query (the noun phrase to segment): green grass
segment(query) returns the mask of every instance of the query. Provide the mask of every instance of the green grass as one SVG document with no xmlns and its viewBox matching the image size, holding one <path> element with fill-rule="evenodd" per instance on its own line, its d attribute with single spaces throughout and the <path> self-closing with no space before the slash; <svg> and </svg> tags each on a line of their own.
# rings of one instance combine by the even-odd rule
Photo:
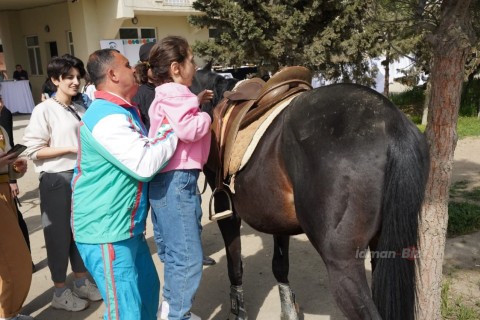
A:
<svg viewBox="0 0 480 320">
<path fill-rule="evenodd" d="M 480 137 L 480 119 L 476 117 L 459 117 L 457 125 L 457 134 L 460 139 L 467 137 Z M 421 132 L 425 131 L 426 126 L 420 124 L 414 121 L 417 125 Z M 413 118 L 410 119 L 414 120 Z"/>
<path fill-rule="evenodd" d="M 478 91 L 476 88 L 480 87 L 480 81 L 475 81 L 475 86 L 470 86 L 469 92 L 467 95 L 464 91 L 464 94 L 460 108 L 457 129 L 458 136 L 461 138 L 472 136 L 480 137 L 480 120 L 477 116 L 478 95 Z M 415 87 L 411 89 L 400 93 L 393 93 L 389 95 L 390 100 L 396 105 L 419 127 L 422 132 L 425 130 L 425 127 L 420 125 L 423 113 L 424 98 L 424 90 L 420 87 Z M 475 107 L 472 109 L 471 105 L 472 103 Z"/>
<path fill-rule="evenodd" d="M 450 293 L 450 280 L 446 280 L 442 285 L 441 292 L 441 315 L 444 320 L 476 320 L 480 319 L 480 313 L 473 308 L 465 305 L 462 301 L 462 297 L 457 297 L 451 300 Z"/>
<path fill-rule="evenodd" d="M 451 237 L 467 234 L 475 231 L 480 230 L 480 187 L 469 189 L 467 189 L 469 182 L 467 181 L 460 181 L 453 184 L 450 189 L 450 196 L 451 200 L 448 206 L 448 215 L 449 213 L 447 235 Z"/>
<path fill-rule="evenodd" d="M 479 137 L 480 135 L 480 119 L 476 117 L 459 117 L 457 127 L 457 133 L 460 139 L 469 136 L 474 136 Z"/>
<path fill-rule="evenodd" d="M 448 222 L 448 226 L 447 233 L 449 237 L 453 237 L 470 233 L 480 230 L 480 205 L 465 202 L 461 202 L 451 201 L 448 206 L 449 215 Z"/>
</svg>

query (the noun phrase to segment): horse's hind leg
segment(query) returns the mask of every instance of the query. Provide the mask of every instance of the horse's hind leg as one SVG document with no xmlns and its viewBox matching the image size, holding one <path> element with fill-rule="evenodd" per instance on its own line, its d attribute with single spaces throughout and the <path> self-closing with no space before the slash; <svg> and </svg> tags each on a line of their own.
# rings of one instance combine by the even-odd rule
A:
<svg viewBox="0 0 480 320">
<path fill-rule="evenodd" d="M 275 277 L 278 282 L 281 305 L 281 320 L 298 320 L 298 308 L 295 302 L 295 296 L 290 287 L 288 279 L 289 267 L 289 243 L 290 237 L 288 236 L 274 235 L 274 252 L 272 262 L 272 270 Z"/>
<path fill-rule="evenodd" d="M 370 242 L 378 232 L 380 221 L 381 188 L 375 188 L 379 183 L 366 184 L 359 181 L 351 181 L 345 187 L 333 179 L 324 185 L 341 185 L 335 190 L 326 191 L 320 188 L 323 200 L 318 201 L 313 194 L 299 188 L 296 199 L 297 216 L 309 239 L 321 256 L 328 270 L 331 291 L 339 307 L 349 319 L 382 319 L 372 297 L 372 293 L 368 283 L 366 275 L 364 253 Z"/>
<path fill-rule="evenodd" d="M 332 220 L 323 224 L 330 227 L 323 229 L 310 229 L 306 231 L 307 235 L 314 246 L 320 254 L 326 265 L 329 276 L 329 282 L 332 294 L 343 313 L 350 319 L 372 320 L 373 319 L 381 320 L 382 319 L 372 298 L 372 294 L 367 280 L 365 266 L 365 251 L 374 232 L 376 223 L 368 219 L 363 220 L 358 218 L 358 210 L 353 210 L 347 209 L 336 224 L 331 224 Z"/>
<path fill-rule="evenodd" d="M 223 238 L 226 251 L 228 274 L 231 286 L 230 289 L 231 313 L 233 314 L 235 320 L 248 320 L 243 295 L 242 281 L 243 273 L 243 266 L 241 258 L 241 242 L 240 233 L 241 219 L 236 215 L 232 216 L 232 217 L 216 221 L 220 230 Z M 228 203 L 226 198 L 223 193 L 216 194 L 214 203 L 216 212 L 225 211 L 228 207 Z M 203 171 L 208 182 L 213 191 L 215 180 L 215 173 L 207 169 Z"/>
<path fill-rule="evenodd" d="M 372 299 L 365 273 L 364 259 L 350 259 L 337 259 L 334 261 L 330 261 L 326 264 L 329 275 L 329 281 L 333 295 L 338 305 L 349 319 L 376 319 L 380 320 L 382 319 Z"/>
</svg>

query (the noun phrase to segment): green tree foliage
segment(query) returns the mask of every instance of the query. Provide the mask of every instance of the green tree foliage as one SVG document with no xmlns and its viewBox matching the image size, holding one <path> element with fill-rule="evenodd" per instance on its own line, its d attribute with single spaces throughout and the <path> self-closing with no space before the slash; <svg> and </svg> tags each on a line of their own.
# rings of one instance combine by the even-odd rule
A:
<svg viewBox="0 0 480 320">
<path fill-rule="evenodd" d="M 371 57 L 379 53 L 379 39 L 381 35 L 370 27 L 366 20 L 368 7 L 363 0 L 273 0 L 269 1 L 253 0 L 198 0 L 193 3 L 193 8 L 205 14 L 188 17 L 190 23 L 197 27 L 214 29 L 217 34 L 215 38 L 208 41 L 196 42 L 193 47 L 196 53 L 204 58 L 226 66 L 237 66 L 252 63 L 274 72 L 283 66 L 294 65 L 303 65 L 331 80 L 340 79 L 345 82 L 352 81 L 372 86 L 377 70 L 371 65 Z"/>
<path fill-rule="evenodd" d="M 232 67 L 248 64 L 258 65 L 262 69 L 274 72 L 286 65 L 304 65 L 323 77 L 332 81 L 355 82 L 372 86 L 378 70 L 371 62 L 373 58 L 382 57 L 384 68 L 394 61 L 407 56 L 412 62 L 401 81 L 408 85 L 417 84 L 421 73 L 429 74 L 431 66 L 431 48 L 428 41 L 428 35 L 437 27 L 441 17 L 440 12 L 441 0 L 256 0 L 196 0 L 192 6 L 202 14 L 189 17 L 190 24 L 200 28 L 210 28 L 216 36 L 207 41 L 197 41 L 193 46 L 195 53 L 207 60 L 212 60 L 214 64 Z M 480 43 L 473 47 L 465 69 L 465 81 L 472 81 L 474 75 L 480 73 Z M 480 32 L 480 1 L 474 1 L 471 12 L 477 34 Z"/>
</svg>

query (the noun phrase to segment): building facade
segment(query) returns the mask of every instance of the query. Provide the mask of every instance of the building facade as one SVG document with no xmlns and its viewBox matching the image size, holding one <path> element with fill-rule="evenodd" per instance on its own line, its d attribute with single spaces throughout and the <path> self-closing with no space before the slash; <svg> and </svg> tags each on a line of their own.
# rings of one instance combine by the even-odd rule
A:
<svg viewBox="0 0 480 320">
<path fill-rule="evenodd" d="M 5 69 L 11 79 L 16 64 L 21 64 L 29 74 L 35 104 L 40 102 L 41 87 L 46 78 L 46 68 L 51 57 L 71 53 L 86 62 L 90 53 L 101 48 L 101 43 L 110 40 L 123 44 L 124 53 L 129 57 L 131 63 L 138 59 L 138 47 L 145 42 L 163 38 L 168 35 L 182 35 L 191 43 L 208 39 L 208 30 L 200 30 L 193 27 L 186 21 L 189 15 L 198 14 L 192 7 L 193 0 L 71 0 L 19 1 L 15 3 L 24 3 L 25 8 L 10 9 L 0 6 L 0 45 L 3 50 L 0 54 L 0 70 Z M 196 61 L 201 65 L 203 61 Z"/>
</svg>

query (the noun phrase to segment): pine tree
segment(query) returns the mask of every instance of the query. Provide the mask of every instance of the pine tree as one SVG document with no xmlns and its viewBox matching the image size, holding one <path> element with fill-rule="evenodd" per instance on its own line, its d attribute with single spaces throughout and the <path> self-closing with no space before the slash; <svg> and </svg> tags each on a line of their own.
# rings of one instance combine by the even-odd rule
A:
<svg viewBox="0 0 480 320">
<path fill-rule="evenodd" d="M 254 64 L 273 72 L 284 66 L 293 65 L 304 65 L 329 80 L 341 80 L 345 82 L 354 82 L 372 85 L 377 71 L 371 63 L 372 54 L 378 54 L 378 36 L 366 23 L 368 6 L 362 0 L 273 0 L 269 1 L 251 0 L 198 0 L 193 3 L 193 8 L 205 14 L 188 17 L 190 21 L 195 27 L 210 28 L 217 36 L 209 41 L 197 42 L 193 45 L 196 54 L 217 64 L 236 67 L 249 63 Z"/>
</svg>

